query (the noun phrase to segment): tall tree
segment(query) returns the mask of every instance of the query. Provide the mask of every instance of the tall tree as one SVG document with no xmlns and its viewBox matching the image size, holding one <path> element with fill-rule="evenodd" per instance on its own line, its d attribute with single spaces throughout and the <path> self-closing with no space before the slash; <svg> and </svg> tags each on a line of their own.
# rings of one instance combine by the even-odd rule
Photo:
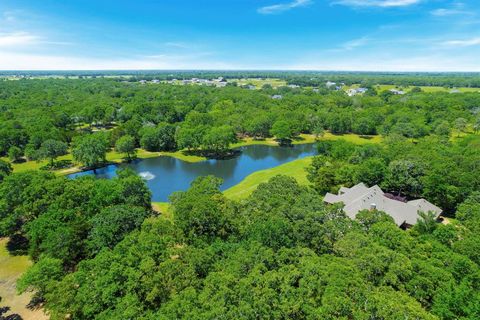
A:
<svg viewBox="0 0 480 320">
<path fill-rule="evenodd" d="M 95 170 L 98 166 L 106 161 L 106 154 L 108 146 L 107 141 L 102 134 L 93 134 L 79 137 L 73 141 L 73 148 L 72 152 L 75 161 L 82 163 L 85 167 L 91 167 Z"/>
</svg>

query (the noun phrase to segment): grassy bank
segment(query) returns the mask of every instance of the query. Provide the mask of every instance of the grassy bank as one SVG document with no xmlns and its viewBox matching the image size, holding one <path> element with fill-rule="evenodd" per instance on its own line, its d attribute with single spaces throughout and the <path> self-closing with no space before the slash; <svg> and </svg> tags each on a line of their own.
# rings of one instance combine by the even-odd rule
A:
<svg viewBox="0 0 480 320">
<path fill-rule="evenodd" d="M 306 185 L 308 184 L 306 168 L 311 162 L 312 157 L 308 157 L 289 162 L 276 167 L 255 172 L 246 177 L 246 178 L 236 185 L 224 191 L 225 196 L 231 199 L 238 200 L 246 198 L 257 188 L 259 184 L 267 181 L 273 177 L 280 174 L 290 176 L 296 179 L 299 184 Z"/>
<path fill-rule="evenodd" d="M 172 152 L 151 152 L 139 148 L 137 151 L 137 158 L 142 159 L 164 156 L 174 157 L 183 161 L 192 163 L 206 160 L 206 157 L 188 154 L 183 150 Z M 318 140 L 337 140 L 342 139 L 356 144 L 379 143 L 382 141 L 382 137 L 377 135 L 375 136 L 362 136 L 355 134 L 347 134 L 337 135 L 327 132 Z M 21 172 L 31 170 L 38 170 L 47 165 L 49 161 L 44 160 L 40 161 L 29 161 L 18 163 L 12 163 L 14 172 Z M 252 145 L 262 145 L 279 146 L 278 142 L 273 138 L 269 138 L 261 140 L 257 140 L 252 138 L 245 138 L 240 141 L 231 145 L 231 148 L 237 148 Z M 293 140 L 292 144 L 300 144 L 313 143 L 317 141 L 316 136 L 309 134 L 300 134 L 297 138 Z M 113 151 L 107 153 L 106 158 L 108 163 L 118 164 L 124 162 L 124 154 Z M 69 168 L 56 170 L 54 172 L 60 175 L 65 175 L 81 171 L 81 167 L 74 166 Z M 68 154 L 60 157 L 56 161 L 73 161 L 72 154 Z M 5 157 L 1 159 L 8 161 Z"/>
<path fill-rule="evenodd" d="M 10 255 L 6 247 L 8 239 L 4 238 L 0 238 L 0 296 L 2 299 L 0 306 L 7 306 L 11 308 L 9 313 L 17 313 L 25 320 L 37 320 L 48 319 L 41 309 L 33 310 L 26 308 L 26 306 L 30 301 L 32 295 L 29 292 L 21 295 L 16 295 L 16 281 L 26 270 L 31 264 L 31 262 L 27 256 L 14 256 Z"/>
</svg>

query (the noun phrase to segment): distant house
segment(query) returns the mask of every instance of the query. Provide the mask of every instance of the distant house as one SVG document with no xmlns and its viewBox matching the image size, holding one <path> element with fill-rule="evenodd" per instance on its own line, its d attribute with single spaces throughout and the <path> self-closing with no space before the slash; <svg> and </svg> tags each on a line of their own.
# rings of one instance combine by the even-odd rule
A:
<svg viewBox="0 0 480 320">
<path fill-rule="evenodd" d="M 350 96 L 354 96 L 358 94 L 362 94 L 366 92 L 367 91 L 369 90 L 366 88 L 352 88 L 347 90 L 347 95 Z"/>
<path fill-rule="evenodd" d="M 389 90 L 389 91 L 396 95 L 404 95 L 406 92 L 402 90 L 392 89 Z"/>
<path fill-rule="evenodd" d="M 284 97 L 281 95 L 272 95 L 271 98 L 277 100 L 281 99 Z"/>
<path fill-rule="evenodd" d="M 443 210 L 424 199 L 420 199 L 404 202 L 388 198 L 382 190 L 376 185 L 369 188 L 362 182 L 350 188 L 341 187 L 339 191 L 338 195 L 327 193 L 324 198 L 324 202 L 331 204 L 343 202 L 345 206 L 343 210 L 350 218 L 354 219 L 359 211 L 367 209 L 374 209 L 385 212 L 392 217 L 397 225 L 401 227 L 408 227 L 414 225 L 419 217 L 419 212 L 426 212 L 430 211 L 434 212 L 437 218 Z"/>
<path fill-rule="evenodd" d="M 450 93 L 461 93 L 461 91 L 457 89 L 454 89 L 450 90 Z"/>
<path fill-rule="evenodd" d="M 299 85 L 291 84 L 289 85 L 288 86 L 288 87 L 293 89 L 301 87 Z"/>
<path fill-rule="evenodd" d="M 152 83 L 156 84 L 160 83 L 160 80 L 156 79 L 155 79 L 151 81 Z"/>
<path fill-rule="evenodd" d="M 140 80 L 139 83 L 144 84 L 148 81 L 145 80 Z"/>
<path fill-rule="evenodd" d="M 335 82 L 327 81 L 326 83 L 326 87 L 329 88 L 333 86 L 336 86 L 336 83 Z"/>
</svg>

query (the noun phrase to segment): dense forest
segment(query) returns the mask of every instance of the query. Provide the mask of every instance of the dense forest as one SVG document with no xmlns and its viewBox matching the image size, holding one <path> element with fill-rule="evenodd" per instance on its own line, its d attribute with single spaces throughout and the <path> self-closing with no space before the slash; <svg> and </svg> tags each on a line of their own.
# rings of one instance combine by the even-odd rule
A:
<svg viewBox="0 0 480 320">
<path fill-rule="evenodd" d="M 327 81 L 332 81 L 343 82 L 347 84 L 361 83 L 364 84 L 392 84 L 402 86 L 434 86 L 457 87 L 480 87 L 479 73 L 475 72 L 454 73 L 414 72 L 348 72 L 320 71 L 224 71 L 220 72 L 216 71 L 179 71 L 137 70 L 100 71 L 0 71 L 0 76 L 9 77 L 68 77 L 85 77 L 89 78 L 114 77 L 125 77 L 132 81 L 143 79 L 149 80 L 154 79 L 166 80 L 179 79 L 202 78 L 213 79 L 219 77 L 223 77 L 227 79 L 252 78 L 274 78 L 283 79 L 291 84 L 321 86 Z"/>
<path fill-rule="evenodd" d="M 348 96 L 345 92 L 319 88 L 264 87 L 256 91 L 231 85 L 221 88 L 194 85 L 146 84 L 114 78 L 32 79 L 0 81 L 0 181 L 0 236 L 10 238 L 11 253 L 26 254 L 35 262 L 17 282 L 18 292 L 34 291 L 34 302 L 44 308 L 53 319 L 480 319 L 480 134 L 480 93 L 427 93 L 417 89 L 402 95 L 370 88 L 364 95 Z M 158 212 L 152 208 L 150 190 L 136 173 L 128 169 L 119 170 L 117 177 L 109 180 L 88 176 L 72 179 L 47 170 L 15 172 L 15 163 L 48 159 L 48 170 L 59 165 L 58 157 L 70 153 L 83 167 L 94 168 L 104 165 L 106 151 L 113 149 L 124 154 L 128 162 L 139 148 L 149 151 L 171 151 L 182 150 L 217 157 L 229 153 L 232 143 L 245 138 L 256 140 L 272 138 L 285 145 L 299 138 L 300 134 L 316 136 L 318 153 L 307 168 L 308 185 L 300 185 L 294 178 L 280 175 L 260 184 L 248 198 L 238 201 L 227 198 L 219 189 L 222 181 L 214 176 L 198 177 L 188 190 L 171 194 L 169 209 Z M 360 182 L 381 187 L 399 198 L 409 199 L 422 197 L 444 209 L 443 224 L 425 212 L 412 229 L 399 229 L 390 216 L 378 210 L 362 210 L 353 221 L 342 211 L 342 205 L 325 205 L 323 195 Z M 329 80 L 374 84 L 391 81 L 398 85 L 426 85 L 430 76 L 435 85 L 466 86 L 479 80 L 467 75 L 340 75 L 326 75 Z M 340 139 L 330 142 L 321 138 L 327 133 L 337 135 L 352 133 L 362 136 L 383 135 L 380 144 L 356 144 Z M 293 83 L 312 85 L 313 75 L 287 74 Z"/>
<path fill-rule="evenodd" d="M 87 166 L 96 166 L 103 161 L 102 151 L 116 146 L 120 150 L 130 153 L 135 146 L 150 151 L 158 151 L 183 149 L 212 151 L 216 154 L 222 154 L 239 137 L 247 136 L 259 139 L 273 136 L 282 141 L 290 141 L 302 133 L 321 135 L 326 129 L 334 134 L 351 133 L 362 135 L 380 134 L 385 135 L 396 134 L 410 138 L 419 138 L 434 133 L 447 136 L 454 130 L 459 133 L 480 128 L 480 95 L 473 93 L 458 94 L 413 92 L 406 95 L 395 95 L 389 91 L 376 92 L 372 87 L 365 95 L 350 97 L 343 92 L 322 89 L 317 92 L 310 89 L 282 87 L 275 89 L 268 86 L 260 90 L 249 90 L 232 86 L 221 89 L 201 86 L 176 86 L 165 84 L 142 84 L 117 81 L 113 79 L 83 79 L 78 79 L 0 81 L 0 122 L 0 156 L 9 156 L 12 161 L 18 161 L 24 157 L 29 160 L 49 159 L 53 162 L 55 158 L 71 149 L 77 161 Z M 95 144 L 97 153 L 84 146 Z M 282 99 L 271 99 L 279 95 Z"/>
</svg>

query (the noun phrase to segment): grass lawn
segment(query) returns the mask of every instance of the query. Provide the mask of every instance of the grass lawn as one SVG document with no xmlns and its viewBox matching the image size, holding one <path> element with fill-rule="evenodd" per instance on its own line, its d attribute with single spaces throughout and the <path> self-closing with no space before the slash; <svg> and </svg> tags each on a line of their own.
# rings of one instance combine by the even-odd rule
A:
<svg viewBox="0 0 480 320">
<path fill-rule="evenodd" d="M 255 78 L 243 78 L 241 79 L 228 79 L 228 82 L 237 82 L 238 86 L 249 84 L 255 85 L 257 89 L 261 89 L 264 84 L 268 84 L 272 85 L 273 89 L 281 86 L 286 86 L 287 84 L 285 80 L 278 79 L 274 78 L 261 79 Z"/>
<path fill-rule="evenodd" d="M 7 250 L 6 246 L 8 239 L 4 238 L 0 238 L 0 297 L 2 297 L 2 301 L 0 302 L 0 306 L 8 306 L 11 308 L 11 312 L 20 314 L 24 320 L 37 320 L 48 319 L 48 317 L 44 315 L 42 310 L 31 310 L 26 308 L 26 306 L 29 302 L 32 294 L 28 293 L 20 295 L 16 295 L 16 281 L 26 270 L 31 264 L 31 262 L 27 256 L 11 256 Z"/>
<path fill-rule="evenodd" d="M 382 141 L 382 137 L 378 135 L 372 136 L 362 136 L 355 134 L 342 134 L 336 135 L 329 132 L 326 132 L 323 137 L 322 137 L 317 140 L 314 135 L 310 134 L 301 134 L 291 143 L 295 144 L 299 144 L 314 143 L 319 140 L 338 140 L 342 139 L 356 144 L 379 143 Z M 245 138 L 231 146 L 232 148 L 236 148 L 244 146 L 253 145 L 267 145 L 278 146 L 278 142 L 272 138 L 268 138 L 263 140 L 256 140 L 252 138 Z"/>
<path fill-rule="evenodd" d="M 166 202 L 152 202 L 152 206 L 153 210 L 161 214 L 165 219 L 170 220 L 172 219 L 172 214 L 170 210 L 170 203 Z"/>
<path fill-rule="evenodd" d="M 198 162 L 206 160 L 206 158 L 201 156 L 185 154 L 185 151 L 167 152 L 150 152 L 139 148 L 137 151 L 137 157 L 143 159 L 164 156 L 168 156 L 176 158 L 186 162 Z M 361 136 L 354 134 L 335 135 L 327 132 L 319 140 L 336 140 L 341 139 L 358 144 L 375 143 L 379 143 L 383 140 L 381 136 Z M 21 172 L 31 170 L 38 170 L 49 163 L 46 159 L 41 161 L 28 161 L 21 163 L 13 163 L 12 165 L 14 172 Z M 268 138 L 263 140 L 256 140 L 252 138 L 245 138 L 231 146 L 231 148 L 236 148 L 251 145 L 265 145 L 278 146 L 278 142 L 272 138 Z M 124 154 L 113 151 L 109 151 L 106 156 L 108 163 L 122 163 L 124 156 Z M 314 135 L 308 134 L 301 134 L 292 142 L 295 144 L 314 143 L 316 140 Z M 56 170 L 54 172 L 60 175 L 65 175 L 81 171 L 79 167 L 75 166 L 69 168 Z M 70 153 L 60 157 L 56 160 L 67 160 L 74 161 L 72 156 Z M 0 158 L 3 160 L 8 161 L 8 158 Z"/>
<path fill-rule="evenodd" d="M 312 157 L 308 157 L 289 162 L 276 167 L 255 172 L 248 176 L 238 184 L 224 191 L 225 196 L 234 200 L 239 200 L 247 197 L 256 189 L 259 184 L 267 181 L 274 176 L 281 174 L 293 177 L 297 180 L 299 184 L 306 185 L 308 184 L 306 168 L 311 162 Z"/>
<path fill-rule="evenodd" d="M 423 92 L 449 92 L 453 90 L 453 88 L 449 88 L 438 86 L 420 86 Z M 468 92 L 480 92 L 480 88 L 476 88 L 460 87 L 461 88 L 456 88 L 454 89 L 458 90 L 463 93 Z M 398 87 L 394 85 L 376 85 L 375 88 L 379 91 L 380 91 L 388 90 L 393 89 Z M 408 92 L 415 86 L 399 86 L 399 87 Z"/>
<path fill-rule="evenodd" d="M 355 134 L 338 134 L 340 135 L 333 134 L 329 132 L 326 132 L 322 138 L 319 140 L 338 140 L 342 139 L 356 144 L 380 143 L 381 143 L 383 139 L 382 136 L 378 135 L 370 136 L 362 136 Z"/>
<path fill-rule="evenodd" d="M 143 159 L 156 157 L 163 156 L 167 156 L 174 157 L 187 162 L 197 162 L 205 160 L 206 158 L 198 156 L 192 155 L 187 155 L 182 152 L 184 151 L 168 152 L 151 152 L 141 149 L 137 149 L 137 157 Z M 14 172 L 21 172 L 31 170 L 38 170 L 49 163 L 46 159 L 41 161 L 28 161 L 20 163 L 12 163 L 12 165 Z M 113 151 L 109 151 L 106 156 L 108 162 L 113 163 L 122 163 L 124 156 L 124 154 Z M 80 171 L 80 167 L 71 167 L 71 168 L 56 170 L 55 172 L 61 175 L 69 174 Z M 67 154 L 56 159 L 59 160 L 68 160 L 73 161 L 73 158 L 71 154 Z M 8 158 L 0 158 L 3 160 L 8 161 Z"/>
</svg>

